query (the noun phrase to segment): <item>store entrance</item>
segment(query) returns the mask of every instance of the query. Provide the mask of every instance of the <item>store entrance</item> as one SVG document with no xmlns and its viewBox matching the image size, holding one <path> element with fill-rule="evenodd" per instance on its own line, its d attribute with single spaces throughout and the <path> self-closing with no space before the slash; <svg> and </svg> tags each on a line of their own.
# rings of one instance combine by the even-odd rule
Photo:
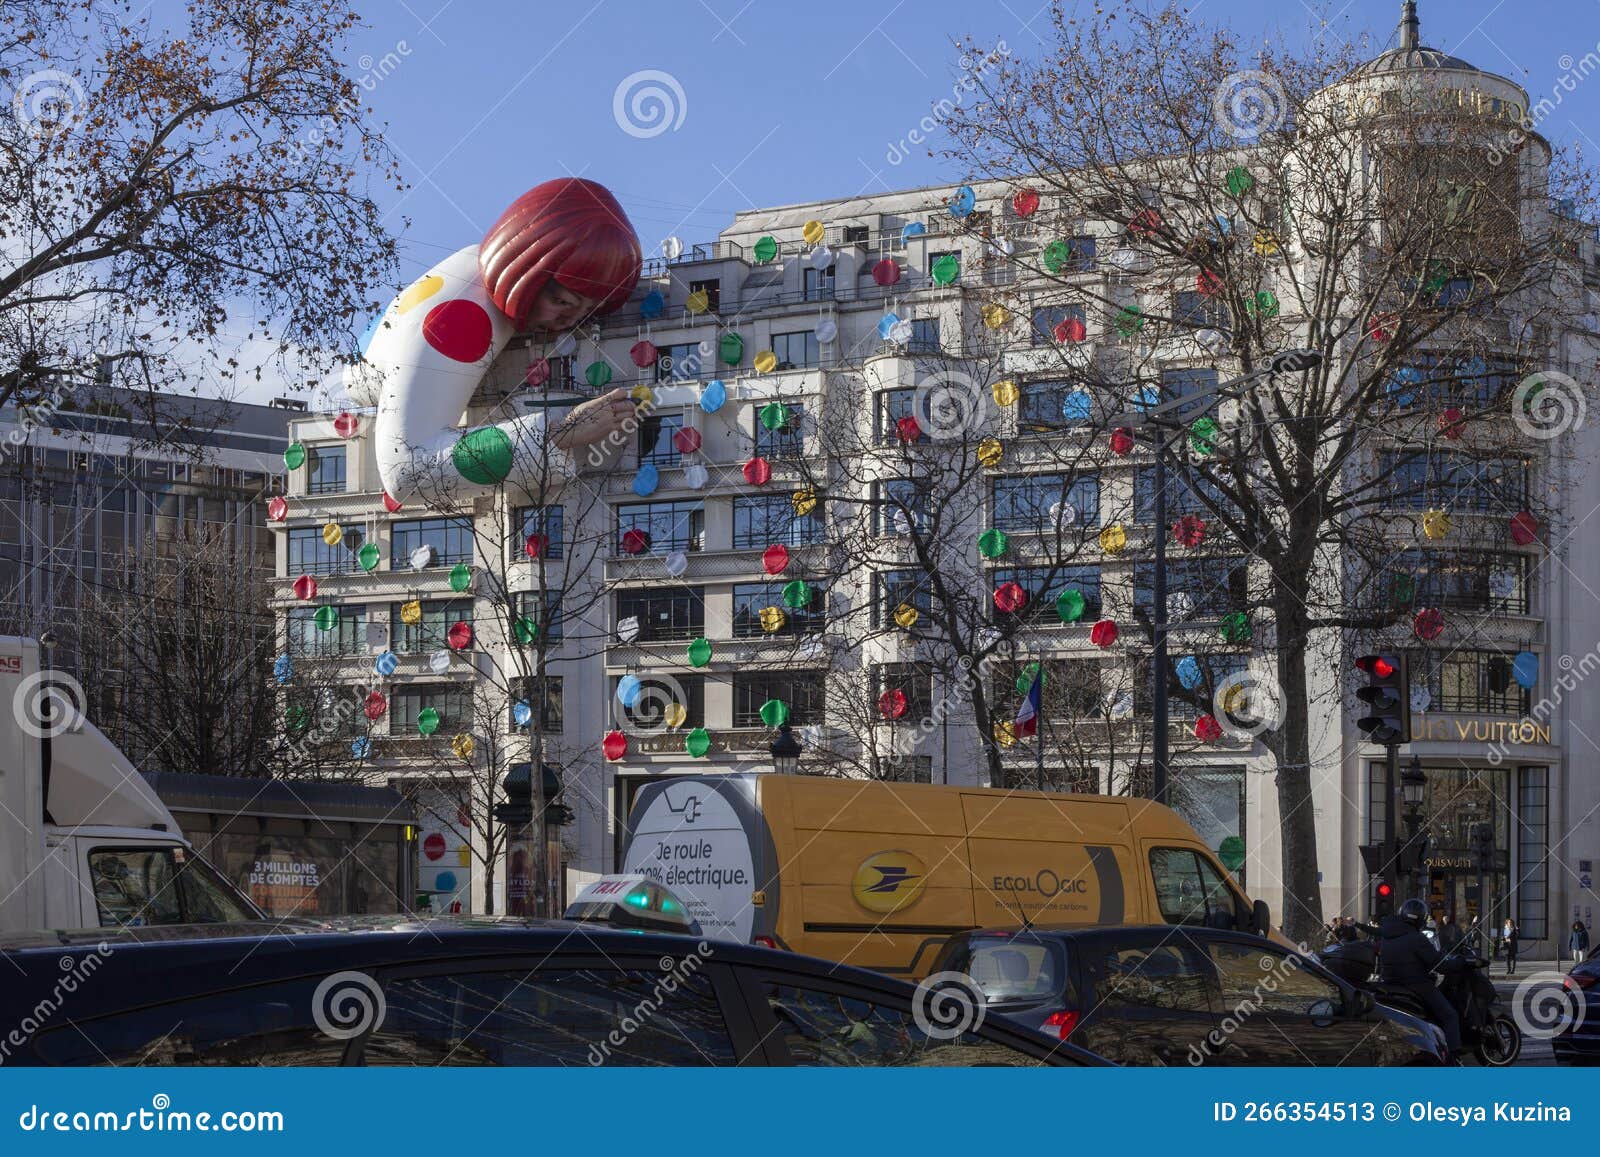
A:
<svg viewBox="0 0 1600 1157">
<path fill-rule="evenodd" d="M 1498 898 L 1505 895 L 1505 877 L 1503 873 L 1492 872 L 1480 877 L 1475 870 L 1445 869 L 1428 872 L 1426 897 L 1431 914 L 1437 926 L 1442 929 L 1453 922 L 1465 934 L 1471 932 L 1476 921 L 1483 927 L 1489 927 L 1496 923 L 1502 913 Z"/>
</svg>

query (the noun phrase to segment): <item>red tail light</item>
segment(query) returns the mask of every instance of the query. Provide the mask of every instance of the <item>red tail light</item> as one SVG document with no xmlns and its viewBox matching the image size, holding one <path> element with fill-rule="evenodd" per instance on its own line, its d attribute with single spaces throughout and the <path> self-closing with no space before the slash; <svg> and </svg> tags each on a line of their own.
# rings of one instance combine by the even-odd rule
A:
<svg viewBox="0 0 1600 1157">
<path fill-rule="evenodd" d="M 1047 1033 L 1054 1032 L 1058 1034 L 1061 1040 L 1067 1040 L 1079 1021 L 1080 1013 L 1075 1010 L 1061 1010 L 1051 1013 L 1045 1020 L 1043 1026 Z"/>
<path fill-rule="evenodd" d="M 779 945 L 772 937 L 764 935 L 758 935 L 752 938 L 752 944 L 760 947 L 772 949 L 778 949 Z"/>
<path fill-rule="evenodd" d="M 1596 985 L 1598 977 L 1593 973 L 1584 973 L 1572 972 L 1565 979 L 1565 983 L 1577 989 L 1588 989 Z"/>
</svg>

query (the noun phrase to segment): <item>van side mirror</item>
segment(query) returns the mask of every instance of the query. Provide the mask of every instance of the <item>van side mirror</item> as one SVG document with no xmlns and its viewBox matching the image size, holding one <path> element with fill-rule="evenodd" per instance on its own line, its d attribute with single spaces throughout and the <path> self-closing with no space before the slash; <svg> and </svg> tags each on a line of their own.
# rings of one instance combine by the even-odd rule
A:
<svg viewBox="0 0 1600 1157">
<path fill-rule="evenodd" d="M 1346 1013 L 1350 1018 L 1358 1018 L 1366 1016 L 1374 1010 L 1376 1006 L 1374 995 L 1365 989 L 1357 988 L 1351 992 Z"/>
<path fill-rule="evenodd" d="M 1265 901 L 1257 899 L 1253 903 L 1250 926 L 1250 931 L 1259 936 L 1269 936 L 1271 928 L 1271 917 L 1269 905 Z"/>
</svg>

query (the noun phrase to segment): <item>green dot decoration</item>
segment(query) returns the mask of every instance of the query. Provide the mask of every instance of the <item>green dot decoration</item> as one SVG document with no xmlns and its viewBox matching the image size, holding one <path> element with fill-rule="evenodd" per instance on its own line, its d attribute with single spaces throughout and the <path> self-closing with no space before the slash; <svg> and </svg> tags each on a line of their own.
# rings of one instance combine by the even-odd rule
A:
<svg viewBox="0 0 1600 1157">
<path fill-rule="evenodd" d="M 1219 622 L 1219 631 L 1224 640 L 1233 643 L 1248 642 L 1253 636 L 1253 628 L 1249 615 L 1239 610 L 1224 615 Z"/>
<path fill-rule="evenodd" d="M 423 709 L 418 715 L 416 723 L 418 732 L 424 736 L 432 735 L 437 731 L 441 723 L 441 716 L 436 709 L 429 707 Z"/>
<path fill-rule="evenodd" d="M 1057 613 L 1063 622 L 1070 623 L 1080 620 L 1086 611 L 1086 600 L 1084 595 L 1079 589 L 1070 588 L 1062 591 L 1057 597 L 1055 605 Z"/>
<path fill-rule="evenodd" d="M 698 727 L 691 730 L 685 738 L 685 750 L 691 757 L 702 758 L 708 753 L 711 743 L 708 731 L 702 727 Z"/>
<path fill-rule="evenodd" d="M 613 375 L 612 367 L 604 360 L 598 360 L 588 364 L 585 368 L 584 373 L 585 380 L 591 387 L 602 388 L 611 382 Z"/>
<path fill-rule="evenodd" d="M 764 429 L 771 431 L 778 431 L 783 429 L 789 421 L 789 414 L 787 408 L 783 403 L 774 401 L 762 407 L 759 413 L 759 420 Z"/>
<path fill-rule="evenodd" d="M 703 637 L 698 637 L 691 642 L 687 649 L 687 659 L 691 666 L 697 667 L 705 667 L 710 661 L 713 654 L 713 647 L 709 640 Z"/>
<path fill-rule="evenodd" d="M 458 593 L 466 591 L 472 584 L 472 572 L 470 566 L 464 563 L 458 563 L 452 569 L 449 575 L 449 584 L 452 590 Z"/>
<path fill-rule="evenodd" d="M 524 646 L 532 645 L 537 639 L 539 632 L 538 623 L 533 619 L 526 616 L 518 616 L 513 623 L 513 635 L 517 643 Z"/>
<path fill-rule="evenodd" d="M 317 608 L 313 616 L 313 622 L 317 629 L 324 632 L 332 630 L 339 625 L 340 613 L 336 607 L 329 605 L 325 605 Z"/>
<path fill-rule="evenodd" d="M 998 528 L 991 528 L 986 530 L 979 536 L 977 545 L 980 553 L 986 559 L 995 559 L 1001 557 L 1007 552 L 1009 545 L 1008 535 L 1002 530 Z"/>
<path fill-rule="evenodd" d="M 792 609 L 798 610 L 807 608 L 811 603 L 813 596 L 810 586 L 803 580 L 793 580 L 785 585 L 782 592 L 782 598 L 785 605 Z"/>
<path fill-rule="evenodd" d="M 762 264 L 769 263 L 775 259 L 778 253 L 779 247 L 775 238 L 769 235 L 764 235 L 755 242 L 753 249 L 753 254 L 757 263 Z"/>
<path fill-rule="evenodd" d="M 789 720 L 790 714 L 789 706 L 782 700 L 774 698 L 768 700 L 762 704 L 759 714 L 764 724 L 771 729 L 783 726 Z"/>
<path fill-rule="evenodd" d="M 307 456 L 306 446 L 299 442 L 293 442 L 284 450 L 283 459 L 287 468 L 291 470 L 297 469 L 305 463 Z"/>
<path fill-rule="evenodd" d="M 943 286 L 951 284 L 958 278 L 960 271 L 959 259 L 950 254 L 944 254 L 935 260 L 930 271 L 933 282 L 937 285 Z"/>
<path fill-rule="evenodd" d="M 381 557 L 381 553 L 377 544 L 369 542 L 363 545 L 358 553 L 358 562 L 363 571 L 372 572 L 378 565 Z"/>
<path fill-rule="evenodd" d="M 1248 169 L 1243 167 L 1234 167 L 1227 172 L 1225 179 L 1225 185 L 1230 195 L 1236 198 L 1242 198 L 1254 187 L 1255 179 Z"/>
<path fill-rule="evenodd" d="M 456 442 L 451 451 L 452 461 L 459 474 L 468 481 L 482 485 L 493 485 L 505 480 L 511 471 L 513 456 L 512 440 L 505 431 L 493 426 L 470 431 Z"/>
</svg>

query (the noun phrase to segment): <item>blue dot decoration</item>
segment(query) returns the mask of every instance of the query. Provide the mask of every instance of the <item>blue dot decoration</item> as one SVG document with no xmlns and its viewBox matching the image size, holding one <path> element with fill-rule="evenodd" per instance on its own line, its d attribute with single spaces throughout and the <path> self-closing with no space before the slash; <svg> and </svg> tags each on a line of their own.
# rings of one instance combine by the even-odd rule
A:
<svg viewBox="0 0 1600 1157">
<path fill-rule="evenodd" d="M 371 753 L 371 742 L 366 736 L 356 737 L 352 742 L 350 750 L 353 758 L 360 760 L 368 758 Z"/>
<path fill-rule="evenodd" d="M 398 658 L 392 651 L 386 650 L 375 657 L 374 664 L 374 669 L 380 676 L 389 677 L 395 673 L 398 667 Z"/>
<path fill-rule="evenodd" d="M 625 708 L 631 709 L 638 701 L 642 692 L 642 685 L 638 677 L 630 674 L 620 678 L 616 688 L 616 699 Z"/>
<path fill-rule="evenodd" d="M 1133 400 L 1134 406 L 1139 409 L 1148 409 L 1160 404 L 1160 389 L 1155 386 L 1145 386 L 1136 391 Z"/>
<path fill-rule="evenodd" d="M 1409 407 L 1415 402 L 1418 388 L 1422 380 L 1422 372 L 1415 366 L 1401 366 L 1393 372 L 1387 382 L 1387 390 L 1395 404 L 1402 407 Z"/>
<path fill-rule="evenodd" d="M 911 238 L 922 235 L 926 233 L 926 226 L 921 222 L 914 221 L 908 223 L 903 227 L 901 237 L 902 243 L 908 242 Z"/>
<path fill-rule="evenodd" d="M 665 298 L 659 289 L 651 289 L 640 301 L 640 316 L 645 319 L 653 319 L 661 316 L 665 309 Z"/>
<path fill-rule="evenodd" d="M 963 185 L 957 189 L 949 205 L 949 211 L 952 216 L 959 218 L 963 218 L 970 215 L 974 209 L 976 200 L 974 190 L 969 186 Z"/>
<path fill-rule="evenodd" d="M 273 668 L 273 674 L 278 683 L 283 684 L 291 680 L 293 676 L 293 664 L 288 654 L 281 654 L 276 658 Z"/>
<path fill-rule="evenodd" d="M 1513 661 L 1512 670 L 1513 677 L 1518 685 L 1524 689 L 1531 689 L 1537 684 L 1539 668 L 1539 657 L 1532 652 L 1524 651 L 1516 655 Z"/>
<path fill-rule="evenodd" d="M 890 332 L 900 320 L 897 314 L 890 312 L 883 315 L 879 322 L 877 327 L 880 338 L 887 341 L 890 337 Z"/>
<path fill-rule="evenodd" d="M 640 468 L 634 479 L 633 486 L 634 493 L 640 497 L 648 497 L 656 491 L 660 481 L 658 468 L 652 463 L 645 463 Z"/>
<path fill-rule="evenodd" d="M 1076 423 L 1089 421 L 1091 417 L 1091 401 L 1089 396 L 1084 390 L 1072 390 L 1062 398 L 1061 409 L 1063 418 L 1067 421 Z"/>
<path fill-rule="evenodd" d="M 458 886 L 457 876 L 453 871 L 445 870 L 437 873 L 435 877 L 435 891 L 449 893 L 455 892 Z"/>
<path fill-rule="evenodd" d="M 532 708 L 526 701 L 519 701 L 514 704 L 512 712 L 514 723 L 519 727 L 528 725 L 532 717 Z"/>
<path fill-rule="evenodd" d="M 714 379 L 705 385 L 700 393 L 699 404 L 702 411 L 708 414 L 718 412 L 727 402 L 727 390 L 725 384 L 719 379 Z"/>
<path fill-rule="evenodd" d="M 1185 656 L 1176 663 L 1176 672 L 1180 685 L 1187 690 L 1195 690 L 1200 686 L 1203 680 L 1203 673 L 1195 657 L 1191 656 Z"/>
</svg>

